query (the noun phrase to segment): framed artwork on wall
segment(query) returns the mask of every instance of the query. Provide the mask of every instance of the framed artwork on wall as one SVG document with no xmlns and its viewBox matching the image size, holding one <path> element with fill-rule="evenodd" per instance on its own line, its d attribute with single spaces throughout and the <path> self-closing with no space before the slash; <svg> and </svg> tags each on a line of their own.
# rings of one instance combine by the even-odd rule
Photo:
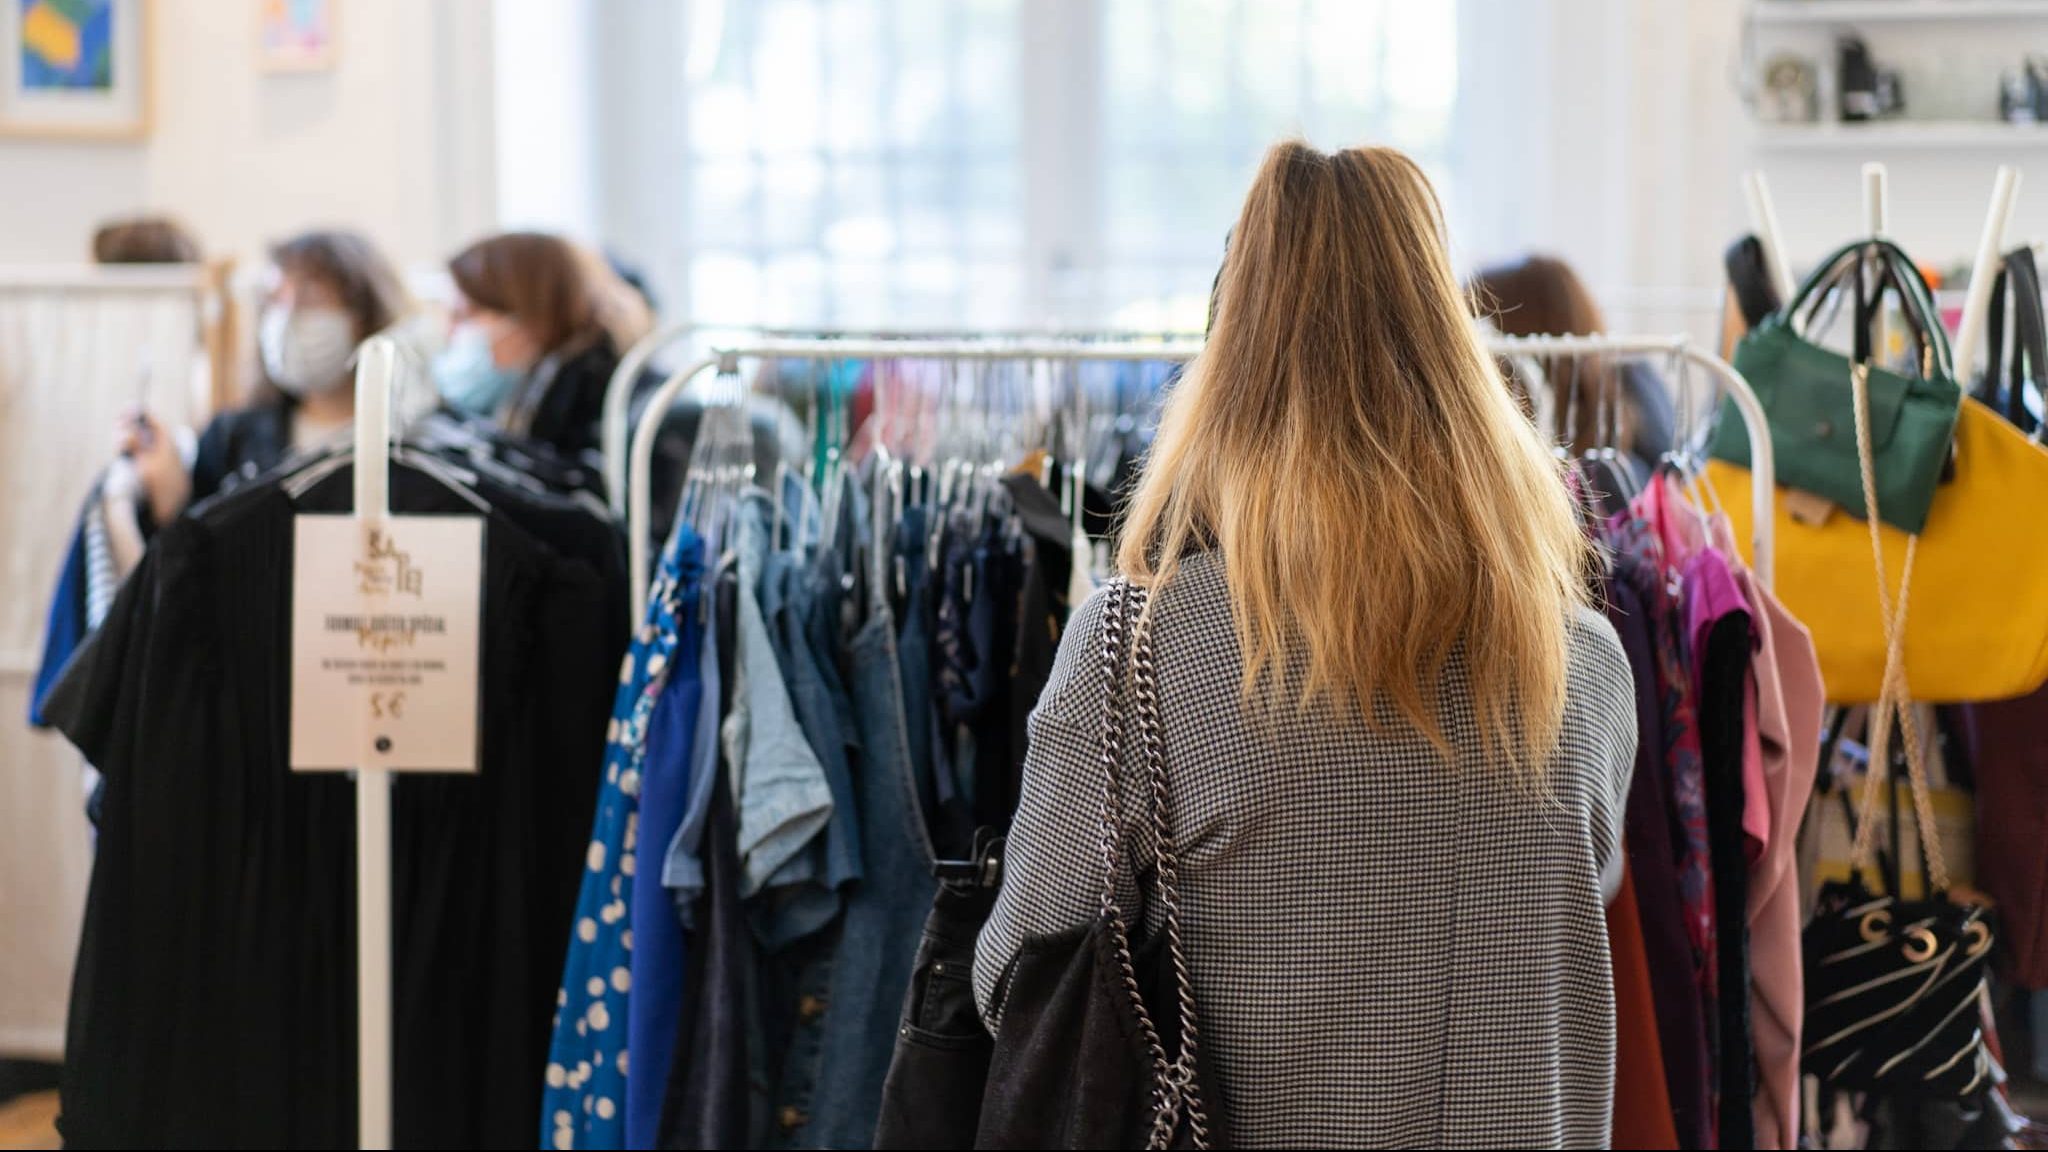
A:
<svg viewBox="0 0 2048 1152">
<path fill-rule="evenodd" d="M 257 0 L 259 15 L 258 51 L 260 69 L 269 72 L 325 71 L 333 67 L 335 52 L 334 0 Z"/>
<path fill-rule="evenodd" d="M 0 135 L 82 139 L 136 140 L 146 136 L 151 121 L 149 0 L 0 0 Z"/>
</svg>

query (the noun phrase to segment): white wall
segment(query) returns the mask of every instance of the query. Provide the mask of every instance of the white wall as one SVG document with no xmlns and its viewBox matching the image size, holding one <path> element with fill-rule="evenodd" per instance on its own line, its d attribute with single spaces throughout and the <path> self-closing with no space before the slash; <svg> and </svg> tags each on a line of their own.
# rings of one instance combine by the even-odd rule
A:
<svg viewBox="0 0 2048 1152">
<path fill-rule="evenodd" d="M 74 262 L 88 258 L 91 229 L 107 217 L 151 209 L 176 214 L 196 229 L 210 253 L 254 256 L 270 241 L 308 226 L 343 223 L 362 228 L 404 264 L 433 261 L 490 224 L 495 213 L 489 0 L 355 0 L 337 5 L 338 55 L 333 70 L 303 74 L 265 74 L 257 70 L 255 5 L 237 0 L 154 4 L 154 129 L 142 143 L 102 143 L 0 140 L 0 188 L 7 189 L 4 222 L 0 222 L 0 262 Z"/>
<path fill-rule="evenodd" d="M 1504 79 L 1490 90 L 1522 94 L 1534 117 L 1512 102 L 1473 112 L 1469 149 L 1488 183 L 1516 191 L 1501 200 L 1486 235 L 1566 255 L 1602 290 L 1618 325 L 1643 330 L 1688 326 L 1704 335 L 1714 331 L 1711 295 L 1721 282 L 1721 253 L 1749 224 L 1739 181 L 1744 170 L 1760 167 L 1769 180 L 1787 248 L 1795 267 L 1809 264 L 1862 230 L 1860 166 L 1873 159 L 1888 166 L 1891 234 L 1918 260 L 1938 267 L 1967 262 L 1975 248 L 1996 167 L 2003 162 L 2030 172 L 2007 234 L 2007 246 L 2048 235 L 2048 144 L 1974 148 L 1792 149 L 1764 145 L 1738 90 L 1745 4 L 1740 0 L 1537 0 L 1465 0 L 1466 68 L 1487 67 Z M 1907 23 L 1863 28 L 1876 57 L 1906 67 L 1908 105 L 1918 114 L 1988 114 L 1985 109 L 1931 108 L 1940 70 L 1982 73 L 1985 101 L 1994 101 L 1990 68 L 2048 35 L 2044 21 L 1983 21 L 1936 27 Z M 1828 55 L 1832 32 L 1824 26 L 1801 41 L 1773 31 L 1765 42 Z"/>
<path fill-rule="evenodd" d="M 595 0 L 496 0 L 492 17 L 496 112 L 509 135 L 496 157 L 499 226 L 511 228 L 533 227 L 589 235 L 596 221 L 597 165 L 595 123 L 597 73 L 591 47 L 596 31 Z"/>
</svg>

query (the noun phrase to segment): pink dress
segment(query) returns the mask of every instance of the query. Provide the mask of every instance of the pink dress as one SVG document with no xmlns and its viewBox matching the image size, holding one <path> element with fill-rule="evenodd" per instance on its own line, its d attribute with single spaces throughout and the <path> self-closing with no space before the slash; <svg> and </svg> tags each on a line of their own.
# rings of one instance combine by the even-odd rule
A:
<svg viewBox="0 0 2048 1152">
<path fill-rule="evenodd" d="M 1758 1075 L 1753 1110 L 1758 1148 L 1795 1149 L 1800 1128 L 1799 1071 L 1803 990 L 1800 909 L 1796 854 L 1797 832 L 1815 782 L 1826 698 L 1811 634 L 1746 568 L 1736 567 L 1735 577 L 1751 607 L 1758 648 L 1754 659 L 1756 768 L 1762 783 L 1749 794 L 1766 799 L 1770 831 L 1750 871 L 1747 903 L 1750 938 L 1752 1031 Z M 1718 523 L 1717 536 L 1729 556 L 1736 553 L 1725 523 Z"/>
</svg>

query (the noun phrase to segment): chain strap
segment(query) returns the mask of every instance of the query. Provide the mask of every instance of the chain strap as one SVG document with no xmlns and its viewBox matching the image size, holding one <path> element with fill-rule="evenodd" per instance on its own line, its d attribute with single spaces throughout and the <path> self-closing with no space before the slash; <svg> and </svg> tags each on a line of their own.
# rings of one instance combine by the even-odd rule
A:
<svg viewBox="0 0 2048 1152">
<path fill-rule="evenodd" d="M 1151 795 L 1151 817 L 1155 840 L 1155 889 L 1164 913 L 1164 933 L 1174 974 L 1181 1048 L 1170 1071 L 1171 1088 L 1188 1120 L 1193 1148 L 1207 1148 L 1208 1123 L 1196 1082 L 1199 1028 L 1190 968 L 1182 944 L 1177 846 L 1170 823 L 1162 725 L 1152 636 L 1145 613 L 1148 596 L 1140 589 L 1132 598 L 1134 703 Z M 1171 1109 L 1156 1117 L 1152 1147 L 1163 1148 L 1170 1142 L 1175 1123 Z"/>
<path fill-rule="evenodd" d="M 1153 1066 L 1155 1116 L 1168 1110 L 1168 1064 L 1161 1039 L 1145 1006 L 1132 955 L 1126 920 L 1117 900 L 1116 883 L 1121 845 L 1121 802 L 1119 782 L 1122 746 L 1120 717 L 1130 585 L 1120 579 L 1112 586 L 1104 621 L 1101 670 L 1103 675 L 1104 705 L 1099 744 L 1102 762 L 1102 795 L 1100 811 L 1101 850 L 1104 863 L 1101 912 L 1111 934 L 1121 979 L 1137 1013 L 1138 1023 Z"/>
<path fill-rule="evenodd" d="M 1886 663 L 1878 701 L 1870 711 L 1870 753 L 1850 858 L 1851 866 L 1859 870 L 1871 860 L 1877 798 L 1889 778 L 1891 732 L 1895 713 L 1905 740 L 1905 756 L 1921 845 L 1926 856 L 1930 891 L 1947 891 L 1949 876 L 1933 812 L 1923 741 L 1906 673 L 1904 649 L 1910 589 L 1919 535 L 1908 538 L 1896 609 L 1892 603 L 1883 551 L 1868 414 L 1868 365 L 1859 361 L 1850 367 L 1860 471 L 1876 576 L 1880 613 L 1886 636 Z"/>
<path fill-rule="evenodd" d="M 1208 1148 L 1208 1120 L 1195 1081 L 1198 1030 L 1190 970 L 1182 947 L 1176 849 L 1167 812 L 1162 729 L 1159 714 L 1155 664 L 1144 614 L 1148 595 L 1120 576 L 1111 582 L 1103 632 L 1101 667 L 1105 700 L 1099 741 L 1103 773 L 1100 814 L 1101 850 L 1104 863 L 1101 912 L 1111 936 L 1122 983 L 1137 1019 L 1153 1066 L 1152 1124 L 1147 1147 L 1168 1148 L 1183 1115 L 1186 1119 L 1193 1148 Z M 1121 851 L 1121 810 L 1122 699 L 1126 665 L 1131 672 L 1133 702 L 1147 779 L 1149 819 L 1156 843 L 1155 896 L 1164 912 L 1165 936 L 1175 980 L 1181 1041 L 1170 1063 L 1138 981 L 1125 916 L 1117 901 L 1116 882 Z"/>
</svg>

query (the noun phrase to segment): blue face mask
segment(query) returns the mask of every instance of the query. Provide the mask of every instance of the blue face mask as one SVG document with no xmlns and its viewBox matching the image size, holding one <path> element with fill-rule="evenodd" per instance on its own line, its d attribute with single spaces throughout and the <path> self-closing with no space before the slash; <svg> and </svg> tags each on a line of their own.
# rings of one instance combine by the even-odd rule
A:
<svg viewBox="0 0 2048 1152">
<path fill-rule="evenodd" d="M 488 418 L 494 415 L 522 380 L 524 372 L 495 365 L 490 338 L 482 327 L 466 323 L 455 330 L 446 349 L 436 357 L 432 371 L 439 394 L 448 405 L 470 416 Z"/>
</svg>

